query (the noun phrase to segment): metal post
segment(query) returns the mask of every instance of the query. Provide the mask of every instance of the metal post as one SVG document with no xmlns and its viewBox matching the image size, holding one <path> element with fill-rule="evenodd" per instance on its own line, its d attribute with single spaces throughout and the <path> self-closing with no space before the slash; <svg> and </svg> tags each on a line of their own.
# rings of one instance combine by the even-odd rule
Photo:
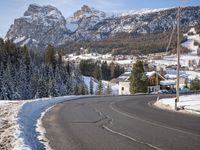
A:
<svg viewBox="0 0 200 150">
<path fill-rule="evenodd" d="M 177 22 L 177 75 L 176 90 L 176 97 L 175 106 L 177 110 L 177 102 L 179 102 L 179 83 L 180 69 L 180 7 L 178 7 Z"/>
</svg>

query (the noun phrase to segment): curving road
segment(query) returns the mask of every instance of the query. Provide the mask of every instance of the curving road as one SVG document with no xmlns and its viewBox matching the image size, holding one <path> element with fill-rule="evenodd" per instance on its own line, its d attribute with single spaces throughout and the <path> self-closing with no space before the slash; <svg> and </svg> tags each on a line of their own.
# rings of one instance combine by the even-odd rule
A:
<svg viewBox="0 0 200 150">
<path fill-rule="evenodd" d="M 163 149 L 168 150 L 195 150 L 200 149 L 200 117 L 198 116 L 166 111 L 154 107 L 150 104 L 157 98 L 153 95 L 142 95 L 138 96 L 107 97 L 83 98 L 79 100 L 74 100 L 59 104 L 46 113 L 43 119 L 43 124 L 47 132 L 46 136 L 49 140 L 51 147 L 55 150 L 145 150 L 152 149 L 159 150 Z"/>
</svg>

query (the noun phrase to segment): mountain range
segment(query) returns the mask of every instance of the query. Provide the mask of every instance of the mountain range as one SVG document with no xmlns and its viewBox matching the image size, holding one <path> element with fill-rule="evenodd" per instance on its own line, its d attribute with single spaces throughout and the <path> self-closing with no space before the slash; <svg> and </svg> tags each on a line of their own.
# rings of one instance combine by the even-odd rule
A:
<svg viewBox="0 0 200 150">
<path fill-rule="evenodd" d="M 135 34 L 144 34 L 164 33 L 176 28 L 176 24 L 177 8 L 151 9 L 144 9 L 140 11 L 131 11 L 124 13 L 117 14 L 113 13 L 108 13 L 101 11 L 97 10 L 86 5 L 82 6 L 81 9 L 76 11 L 72 16 L 65 18 L 62 14 L 58 9 L 54 7 L 49 5 L 45 6 L 41 6 L 34 4 L 30 4 L 27 10 L 25 11 L 23 16 L 14 20 L 14 21 L 6 35 L 5 39 L 9 39 L 13 41 L 18 45 L 21 46 L 27 45 L 29 48 L 38 49 L 42 49 L 46 48 L 50 44 L 56 46 L 60 46 L 66 44 L 67 42 L 100 41 L 114 37 L 118 34 L 122 33 Z M 181 10 L 181 27 L 190 27 L 200 25 L 200 7 L 182 7 Z"/>
</svg>

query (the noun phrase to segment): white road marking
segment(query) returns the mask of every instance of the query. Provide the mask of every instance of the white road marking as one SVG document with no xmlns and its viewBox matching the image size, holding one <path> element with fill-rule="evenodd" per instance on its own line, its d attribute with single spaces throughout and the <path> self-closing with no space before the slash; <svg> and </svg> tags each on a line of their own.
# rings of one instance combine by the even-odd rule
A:
<svg viewBox="0 0 200 150">
<path fill-rule="evenodd" d="M 126 138 L 132 141 L 142 144 L 146 145 L 154 149 L 158 150 L 162 150 L 162 149 L 151 144 L 144 142 L 138 140 L 132 137 L 119 132 L 115 131 L 104 125 L 102 127 L 106 130 L 114 134 L 116 134 Z"/>
<path fill-rule="evenodd" d="M 193 136 L 197 136 L 200 137 L 200 135 L 199 134 L 195 134 L 190 132 L 181 130 L 176 128 L 174 128 L 167 126 L 159 124 L 146 120 L 136 117 L 121 111 L 113 107 L 114 102 L 111 102 L 110 104 L 110 108 L 114 111 L 129 118 L 137 120 L 150 124 L 154 126 L 165 128 L 167 129 L 176 131 L 181 133 L 188 134 Z"/>
<path fill-rule="evenodd" d="M 104 128 L 104 129 L 114 134 L 116 134 L 128 139 L 134 142 L 145 145 L 154 149 L 158 150 L 162 150 L 162 149 L 146 142 L 144 142 L 140 140 L 134 138 L 130 136 L 129 136 L 117 131 L 115 131 L 106 126 L 107 125 L 113 125 L 113 120 L 114 122 L 113 118 L 109 117 L 111 116 L 106 115 L 96 108 L 94 110 L 99 113 L 101 117 L 106 116 L 107 120 L 108 118 L 108 123 L 107 123 L 101 126 Z"/>
</svg>

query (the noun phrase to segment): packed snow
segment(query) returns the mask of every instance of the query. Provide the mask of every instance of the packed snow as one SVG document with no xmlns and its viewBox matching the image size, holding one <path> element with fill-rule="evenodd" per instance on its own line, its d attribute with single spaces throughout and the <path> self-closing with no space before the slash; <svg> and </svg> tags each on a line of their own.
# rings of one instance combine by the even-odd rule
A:
<svg viewBox="0 0 200 150">
<path fill-rule="evenodd" d="M 25 103 L 22 101 L 5 101 L 1 100 L 0 103 L 0 149 L 14 149 L 15 145 L 19 145 L 17 149 L 16 147 L 15 150 L 17 150 L 21 149 L 23 150 L 22 147 L 20 145 L 21 138 L 18 138 L 18 134 L 19 132 L 17 122 L 17 115 L 20 109 L 23 105 Z M 25 150 L 25 147 L 24 148 Z"/>
<path fill-rule="evenodd" d="M 48 142 L 49 141 L 45 141 L 44 133 L 42 133 L 46 131 L 40 130 L 42 116 L 44 115 L 44 112 L 56 104 L 69 100 L 75 99 L 79 97 L 76 96 L 67 96 L 63 97 L 51 98 L 46 98 L 34 100 L 20 101 L 0 101 L 0 129 L 2 129 L 0 133 L 0 145 L 1 145 L 0 149 L 26 150 L 35 149 L 44 149 L 48 147 L 49 149 Z M 43 135 L 42 139 L 38 137 L 42 136 Z"/>
<path fill-rule="evenodd" d="M 180 96 L 180 100 L 177 104 L 178 107 L 190 112 L 195 112 L 200 114 L 200 95 L 183 95 L 185 96 Z M 175 98 L 168 98 L 164 99 L 161 99 L 154 104 L 156 105 L 163 108 L 163 107 L 169 109 L 174 110 L 175 108 Z"/>
</svg>

